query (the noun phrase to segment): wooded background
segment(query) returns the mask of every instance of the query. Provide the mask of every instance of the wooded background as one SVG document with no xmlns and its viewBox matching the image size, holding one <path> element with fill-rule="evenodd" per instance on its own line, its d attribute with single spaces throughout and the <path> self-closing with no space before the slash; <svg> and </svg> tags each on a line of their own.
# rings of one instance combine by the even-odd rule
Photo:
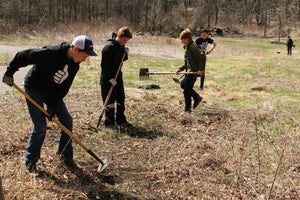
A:
<svg viewBox="0 0 300 200">
<path fill-rule="evenodd" d="M 237 24 L 247 26 L 255 24 L 265 28 L 265 37 L 267 27 L 273 23 L 281 29 L 282 23 L 287 23 L 290 25 L 300 20 L 300 0 L 1 0 L 0 9 L 0 23 L 2 30 L 9 26 L 21 26 L 33 24 L 42 24 L 51 25 L 59 23 L 87 22 L 98 23 L 112 23 L 117 21 L 132 26 L 137 30 L 148 31 L 158 31 L 162 33 L 169 33 L 181 27 L 187 27 L 194 28 L 205 27 L 209 28 L 217 25 L 225 27 L 230 27 Z"/>
</svg>

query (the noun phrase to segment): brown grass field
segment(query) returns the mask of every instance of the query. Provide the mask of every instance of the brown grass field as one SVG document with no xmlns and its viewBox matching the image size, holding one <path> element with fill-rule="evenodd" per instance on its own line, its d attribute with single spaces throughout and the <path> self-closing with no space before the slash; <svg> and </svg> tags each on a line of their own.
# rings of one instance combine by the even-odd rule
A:
<svg viewBox="0 0 300 200">
<path fill-rule="evenodd" d="M 74 143 L 74 158 L 83 167 L 83 171 L 72 171 L 61 165 L 56 154 L 59 137 L 59 127 L 49 122 L 49 129 L 42 150 L 41 158 L 36 167 L 43 172 L 40 177 L 34 177 L 26 173 L 23 158 L 32 127 L 24 97 L 16 91 L 7 92 L 0 95 L 1 116 L 0 137 L 0 171 L 4 192 L 6 199 L 148 199 L 278 199 L 300 199 L 300 133 L 299 129 L 300 113 L 299 99 L 300 77 L 300 57 L 297 42 L 294 51 L 294 56 L 289 58 L 285 56 L 285 46 L 272 46 L 267 39 L 255 38 L 215 38 L 219 45 L 208 59 L 207 66 L 207 75 L 204 92 L 198 90 L 199 80 L 194 88 L 205 98 L 202 104 L 189 115 L 183 112 L 184 105 L 182 91 L 171 78 L 175 76 L 153 76 L 148 80 L 140 81 L 138 75 L 139 68 L 147 67 L 153 71 L 174 71 L 182 63 L 183 51 L 179 40 L 165 37 L 138 36 L 128 43 L 132 54 L 123 68 L 126 97 L 126 115 L 135 128 L 130 129 L 119 128 L 107 129 L 102 125 L 98 131 L 94 128 L 97 122 L 102 104 L 99 82 L 101 56 L 97 58 L 90 58 L 88 62 L 83 64 L 65 101 L 74 119 L 74 134 L 103 159 L 107 153 L 113 153 L 114 159 L 107 169 L 101 174 L 97 173 L 98 163 L 94 160 L 78 145 Z M 81 32 L 70 28 L 66 34 L 47 32 L 36 34 L 32 32 L 5 37 L 0 44 L 15 46 L 19 44 L 31 46 L 41 46 L 48 43 L 55 44 L 79 34 L 89 34 L 96 44 L 96 50 L 100 53 L 108 33 L 82 28 Z M 141 85 L 146 85 L 152 83 L 160 85 L 160 90 L 136 89 Z M 1 63 L 8 63 L 7 55 Z"/>
</svg>

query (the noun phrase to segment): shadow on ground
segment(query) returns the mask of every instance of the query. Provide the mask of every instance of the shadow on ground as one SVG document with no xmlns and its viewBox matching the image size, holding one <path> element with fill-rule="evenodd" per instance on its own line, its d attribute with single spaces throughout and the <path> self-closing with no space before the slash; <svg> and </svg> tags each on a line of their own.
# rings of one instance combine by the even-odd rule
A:
<svg viewBox="0 0 300 200">
<path fill-rule="evenodd" d="M 121 133 L 129 135 L 131 137 L 135 137 L 149 139 L 153 139 L 164 136 L 163 135 L 163 132 L 160 131 L 155 129 L 150 129 L 150 130 L 143 127 L 135 126 L 133 126 L 128 128 L 126 127 L 119 127 L 119 129 L 121 132 Z"/>
<path fill-rule="evenodd" d="M 88 173 L 81 169 L 63 169 L 69 171 L 76 176 L 76 180 L 69 182 L 64 181 L 56 175 L 50 173 L 46 171 L 41 171 L 39 178 L 44 179 L 50 180 L 54 181 L 56 187 L 52 187 L 47 190 L 59 194 L 61 193 L 61 189 L 65 190 L 76 191 L 81 191 L 85 194 L 88 199 L 94 200 L 104 200 L 108 199 L 115 200 L 139 200 L 139 198 L 126 194 L 120 192 L 115 190 L 111 186 L 115 184 L 115 177 L 111 176 L 107 176 L 97 173 Z M 75 196 L 71 197 L 72 193 L 70 198 L 78 198 L 78 195 L 74 194 Z"/>
</svg>

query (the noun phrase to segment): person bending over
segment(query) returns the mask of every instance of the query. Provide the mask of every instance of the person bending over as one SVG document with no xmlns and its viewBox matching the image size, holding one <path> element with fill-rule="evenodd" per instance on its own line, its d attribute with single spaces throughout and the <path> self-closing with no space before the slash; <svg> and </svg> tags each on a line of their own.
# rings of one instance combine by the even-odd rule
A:
<svg viewBox="0 0 300 200">
<path fill-rule="evenodd" d="M 59 121 L 68 129 L 72 131 L 73 120 L 71 115 L 69 112 L 63 99 L 67 94 L 72 84 L 74 78 L 80 67 L 80 63 L 84 61 L 90 56 L 98 56 L 93 50 L 93 44 L 91 39 L 87 36 L 82 35 L 75 38 L 72 43 L 62 42 L 61 44 L 54 46 L 47 45 L 42 48 L 30 49 L 18 52 L 9 64 L 3 78 L 3 82 L 11 86 L 14 84 L 13 74 L 20 68 L 29 65 L 33 65 L 33 66 L 26 75 L 24 84 L 25 92 L 43 108 L 46 103 L 50 121 L 56 114 Z M 29 173 L 40 173 L 36 168 L 36 164 L 40 158 L 41 148 L 43 144 L 46 133 L 47 126 L 46 123 L 46 117 L 36 106 L 26 99 L 29 112 L 34 126 L 26 149 L 25 160 L 25 164 Z M 73 159 L 73 153 L 72 140 L 66 133 L 61 130 L 60 133 L 60 138 L 58 146 L 58 152 L 64 164 L 71 168 L 78 168 L 78 167 Z"/>
</svg>

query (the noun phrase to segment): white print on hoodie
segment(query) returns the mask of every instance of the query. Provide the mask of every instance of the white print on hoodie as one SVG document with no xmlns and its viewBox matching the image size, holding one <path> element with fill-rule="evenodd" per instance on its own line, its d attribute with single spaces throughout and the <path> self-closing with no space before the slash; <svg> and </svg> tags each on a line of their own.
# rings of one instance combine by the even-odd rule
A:
<svg viewBox="0 0 300 200">
<path fill-rule="evenodd" d="M 58 84 L 60 84 L 65 80 L 66 80 L 69 75 L 68 72 L 68 65 L 65 65 L 64 69 L 63 71 L 59 70 L 57 71 L 59 72 L 56 72 L 53 78 L 54 82 Z"/>
</svg>

